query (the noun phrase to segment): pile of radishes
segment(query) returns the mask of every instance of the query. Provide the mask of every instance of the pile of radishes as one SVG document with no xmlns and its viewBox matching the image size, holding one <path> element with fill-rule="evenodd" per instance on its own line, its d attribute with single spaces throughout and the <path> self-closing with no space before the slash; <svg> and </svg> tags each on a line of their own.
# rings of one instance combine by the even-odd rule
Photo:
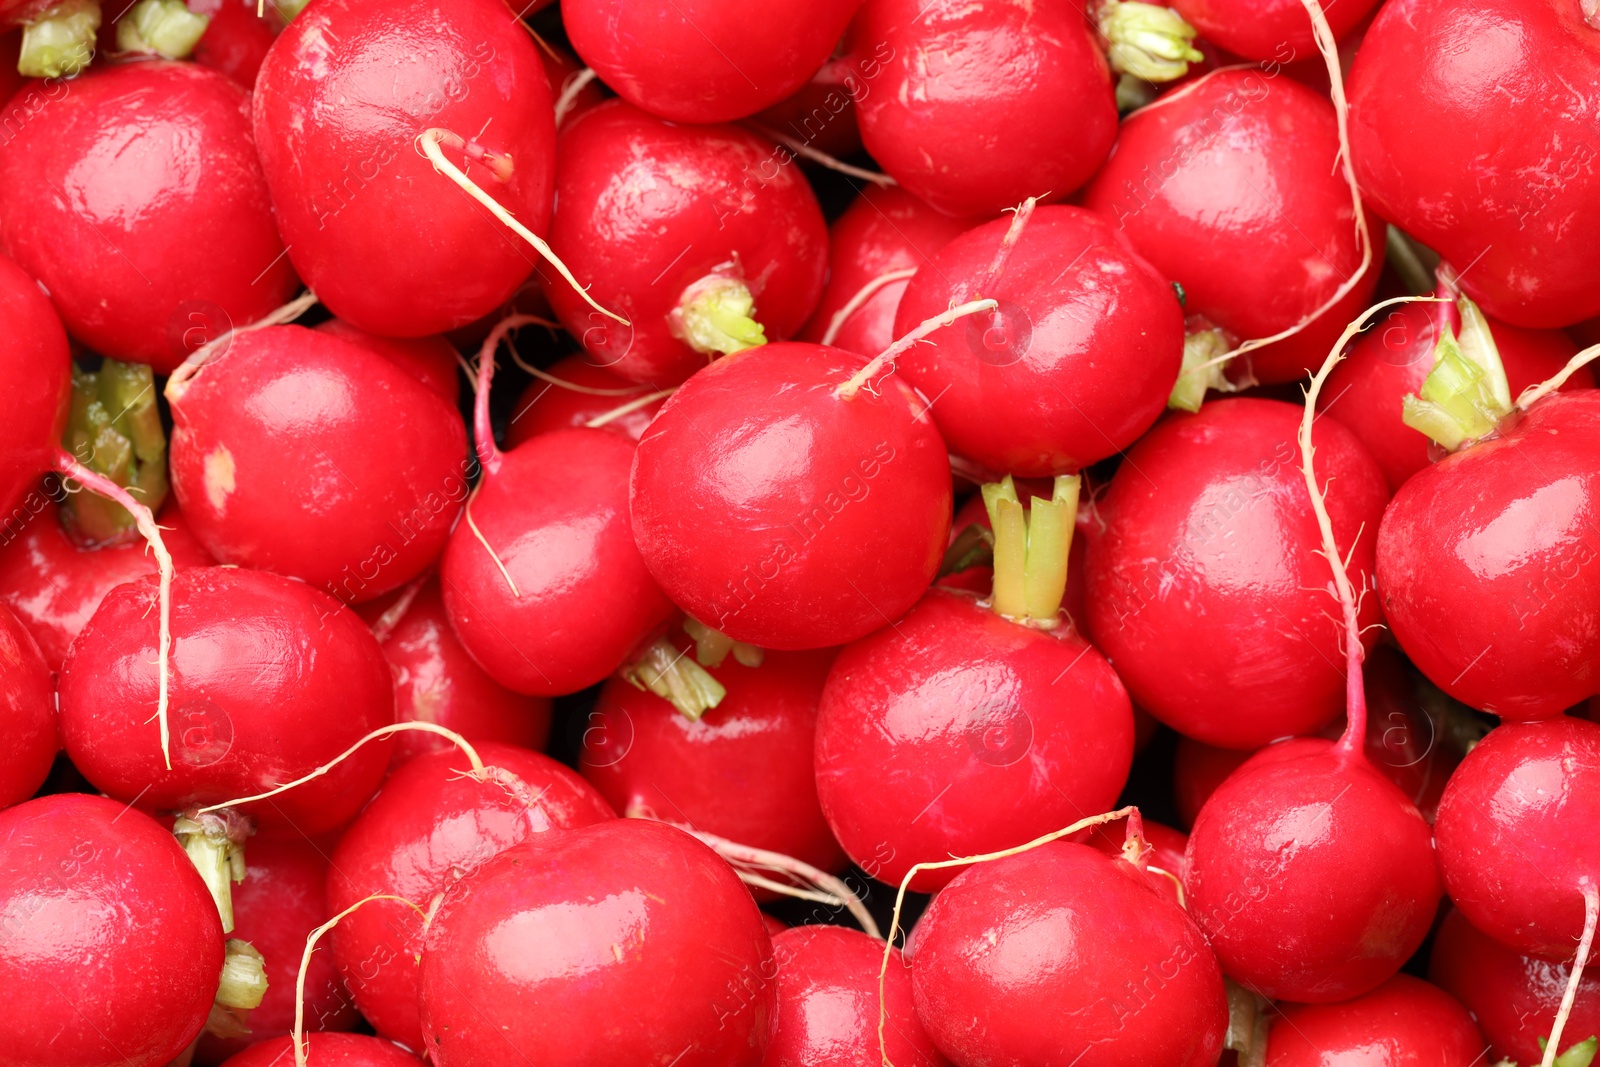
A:
<svg viewBox="0 0 1600 1067">
<path fill-rule="evenodd" d="M 1600 4 L 1583 0 L 943 0 L 448 0 L 0 0 L 0 461 L 0 1067 L 1215 1067 L 1591 1067 L 1600 1041 L 1600 745 L 1600 395 L 1591 366 L 1600 342 Z"/>
</svg>

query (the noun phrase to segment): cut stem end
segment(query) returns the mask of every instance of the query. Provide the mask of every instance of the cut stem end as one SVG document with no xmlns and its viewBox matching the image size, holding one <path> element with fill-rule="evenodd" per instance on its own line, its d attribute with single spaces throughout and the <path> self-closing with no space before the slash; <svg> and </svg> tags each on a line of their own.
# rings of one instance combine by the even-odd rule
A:
<svg viewBox="0 0 1600 1067">
<path fill-rule="evenodd" d="M 93 0 L 70 0 L 49 8 L 36 19 L 24 24 L 17 71 L 26 77 L 49 78 L 71 77 L 88 67 L 94 56 L 96 35 L 102 20 L 99 4 Z"/>
<path fill-rule="evenodd" d="M 981 487 L 994 536 L 994 564 L 993 609 L 1006 618 L 1045 629 L 1057 626 L 1068 573 L 1068 563 L 1082 481 L 1078 475 L 1057 476 L 1050 500 L 1034 497 L 1025 512 L 1011 477 Z"/>
<path fill-rule="evenodd" d="M 729 354 L 765 344 L 767 340 L 762 325 L 752 317 L 755 298 L 742 280 L 722 275 L 711 275 L 693 283 L 685 289 L 678 306 L 669 315 L 669 325 L 674 335 L 699 353 L 713 356 Z"/>
<path fill-rule="evenodd" d="M 649 691 L 666 700 L 691 721 L 697 721 L 709 710 L 716 707 L 726 695 L 726 689 L 686 652 L 681 652 L 665 639 L 659 639 L 648 647 L 639 659 L 622 669 L 621 674 L 624 679 L 638 688 Z"/>
</svg>

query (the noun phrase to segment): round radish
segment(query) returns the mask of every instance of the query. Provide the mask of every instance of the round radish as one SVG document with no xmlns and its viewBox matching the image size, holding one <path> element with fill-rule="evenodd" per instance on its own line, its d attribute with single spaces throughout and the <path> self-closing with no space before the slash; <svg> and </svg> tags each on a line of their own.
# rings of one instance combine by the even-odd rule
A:
<svg viewBox="0 0 1600 1067">
<path fill-rule="evenodd" d="M 427 911 L 440 893 L 500 852 L 544 830 L 588 825 L 613 817 L 604 800 L 578 776 L 547 757 L 509 745 L 486 741 L 476 748 L 485 762 L 520 779 L 534 802 L 497 782 L 467 778 L 468 761 L 456 750 L 422 755 L 398 767 L 342 837 L 328 868 L 327 893 L 330 913 L 340 913 L 371 894 L 403 897 Z M 416 1048 L 424 1048 L 418 1009 L 418 959 L 425 931 L 421 916 L 398 902 L 378 899 L 345 916 L 332 931 L 333 956 L 363 1015 L 381 1034 Z"/>
<path fill-rule="evenodd" d="M 867 0 L 851 27 L 852 62 L 869 91 L 857 99 L 858 119 L 865 148 L 907 191 L 939 210 L 956 216 L 993 216 L 1031 196 L 1065 198 L 1085 182 L 1103 162 L 1117 134 L 1117 112 L 1110 71 L 1079 5 L 1037 6 L 1025 0 L 976 5 L 914 0 Z"/>
<path fill-rule="evenodd" d="M 548 376 L 566 384 L 559 385 L 540 377 L 531 383 L 518 400 L 505 436 L 505 448 L 513 449 L 535 436 L 561 429 L 580 428 L 592 420 L 622 409 L 629 408 L 603 424 L 605 428 L 637 441 L 659 411 L 665 397 L 645 386 L 633 384 L 591 361 L 588 356 L 570 356 L 555 363 L 547 370 Z"/>
<path fill-rule="evenodd" d="M 1284 1005 L 1272 1023 L 1265 1056 L 1265 1067 L 1320 1067 L 1343 1060 L 1410 1067 L 1476 1067 L 1484 1061 L 1486 1041 L 1461 1003 L 1444 991 L 1410 975 L 1398 974 L 1370 993 L 1340 1004 Z"/>
<path fill-rule="evenodd" d="M 511 1054 L 548 1067 L 624 1067 L 676 1061 L 676 1067 L 756 1067 L 761 1061 L 777 1006 L 772 948 L 759 911 L 734 871 L 710 849 L 676 828 L 648 820 L 616 819 L 509 848 L 454 885 L 432 920 L 422 957 L 421 1005 L 425 1050 L 438 1067 L 498 1062 Z"/>
<path fill-rule="evenodd" d="M 0 809 L 30 798 L 46 780 L 59 747 L 52 675 L 27 629 L 12 611 L 0 605 L 0 721 L 6 725 L 0 736 Z"/>
<path fill-rule="evenodd" d="M 400 1047 L 380 1038 L 340 1033 L 307 1033 L 305 1037 L 308 1062 L 320 1067 L 420 1067 L 423 1061 Z M 294 1044 L 292 1038 L 286 1035 L 259 1042 L 227 1060 L 225 1067 L 283 1067 L 294 1062 Z"/>
<path fill-rule="evenodd" d="M 883 957 L 882 943 L 859 932 L 835 926 L 815 925 L 783 930 L 772 937 L 778 999 L 775 1026 L 761 1067 L 878 1067 L 885 1061 L 909 1067 L 947 1067 L 948 1062 L 932 1044 L 915 1013 L 908 963 L 898 950 L 892 950 L 880 997 L 879 975 Z M 880 1024 L 885 1038 L 880 1050 Z"/>
<path fill-rule="evenodd" d="M 530 274 L 532 253 L 418 152 L 416 143 L 427 130 L 445 130 L 443 156 L 534 234 L 544 231 L 551 210 L 555 130 L 549 86 L 535 44 L 517 18 L 498 0 L 461 0 L 444 8 L 422 1 L 337 0 L 317 3 L 296 17 L 274 45 L 262 67 L 254 91 L 254 128 L 276 216 L 295 267 L 329 310 L 357 327 L 386 336 L 419 337 L 463 326 L 497 308 Z"/>
<path fill-rule="evenodd" d="M 1587 281 L 1600 269 L 1600 149 L 1589 114 L 1600 105 L 1600 34 L 1585 20 L 1585 7 L 1551 0 L 1401 0 L 1385 5 L 1365 35 L 1349 77 L 1351 155 L 1364 193 L 1380 213 L 1445 258 L 1463 290 L 1489 314 L 1517 326 L 1545 328 L 1571 325 L 1600 312 L 1600 291 Z M 1461 41 L 1478 42 L 1469 56 L 1461 51 Z M 1501 87 L 1516 86 L 1514 101 Z"/>
<path fill-rule="evenodd" d="M 563 324 L 599 364 L 632 381 L 668 387 L 682 381 L 716 355 L 794 335 L 811 314 L 821 293 L 827 265 L 827 232 L 813 192 L 784 150 L 737 126 L 687 127 L 666 122 L 618 100 L 599 106 L 563 127 L 557 173 L 557 209 L 550 228 L 550 245 L 596 302 L 621 312 L 632 325 L 611 322 L 562 279 L 547 276 L 545 291 Z"/>
<path fill-rule="evenodd" d="M 695 619 L 738 640 L 780 650 L 825 647 L 855 639 L 893 620 L 914 603 L 936 575 L 947 541 L 952 503 L 947 452 L 921 401 L 899 377 L 885 377 L 872 388 L 846 388 L 864 368 L 860 359 L 837 349 L 798 343 L 763 346 L 727 357 L 694 375 L 665 406 L 640 441 L 631 479 L 632 528 L 646 564 L 669 597 Z"/>
<path fill-rule="evenodd" d="M 60 320 L 34 279 L 12 260 L 0 254 L 0 319 L 7 327 L 0 335 L 0 374 L 9 385 L 0 394 L 0 426 L 4 427 L 0 458 L 0 511 L 7 534 L 47 505 L 46 499 L 38 487 L 40 475 L 53 467 L 67 419 L 71 394 L 71 365 L 67 339 Z"/>
<path fill-rule="evenodd" d="M 213 1004 L 225 958 L 223 936 L 213 899 L 174 837 L 153 820 L 115 800 L 75 793 L 40 798 L 0 812 L 0 981 L 7 1003 L 4 1062 L 15 1067 L 162 1067 L 181 1053 L 200 1032 Z"/>
<path fill-rule="evenodd" d="M 1229 1016 L 1222 978 L 1210 948 L 1182 908 L 1160 893 L 1137 866 L 1082 845 L 1058 842 L 967 869 L 936 896 L 917 925 L 912 980 L 918 1017 L 938 1048 L 955 1063 L 1072 1063 L 1077 1067 L 1112 1067 L 1135 1063 L 1152 1067 L 1210 1067 L 1217 1062 Z"/>
<path fill-rule="evenodd" d="M 577 54 L 628 102 L 663 118 L 696 125 L 744 118 L 785 98 L 805 84 L 831 53 L 861 0 L 782 0 L 764 5 L 758 18 L 732 0 L 683 0 L 667 5 L 634 5 L 622 0 L 571 0 L 562 7 L 563 21 Z"/>
<path fill-rule="evenodd" d="M 168 385 L 174 421 L 171 449 L 172 485 L 196 536 L 219 561 L 274 571 L 303 580 L 346 602 L 366 600 L 409 582 L 439 556 L 468 492 L 471 469 L 463 421 L 452 406 L 405 368 L 365 347 L 297 326 L 273 326 L 237 336 L 193 378 Z"/>
<path fill-rule="evenodd" d="M 555 105 L 555 116 L 558 129 L 570 120 L 604 102 L 608 96 L 592 70 L 576 59 L 570 52 L 541 39 L 540 56 Z M 543 5 L 536 3 L 535 8 Z"/>
<path fill-rule="evenodd" d="M 1240 0 L 1172 0 L 1172 6 L 1209 41 L 1234 55 L 1250 61 L 1274 61 L 1282 65 L 1298 58 L 1315 57 L 1317 50 L 1311 21 L 1302 0 L 1255 0 L 1247 3 Z M 1336 0 L 1323 7 L 1331 32 L 1342 39 L 1376 7 L 1376 0 Z"/>
<path fill-rule="evenodd" d="M 1180 737 L 1175 756 L 1172 787 L 1177 810 L 1185 825 L 1193 826 L 1206 801 L 1233 772 L 1253 755 L 1251 751 L 1213 747 L 1186 737 Z"/>
<path fill-rule="evenodd" d="M 253 88 L 260 68 L 282 25 L 277 4 L 268 6 L 263 16 L 257 16 L 256 0 L 193 0 L 186 5 L 191 12 L 209 19 L 191 57 L 197 64 L 220 72 L 248 90 Z"/>
<path fill-rule="evenodd" d="M 894 330 L 898 336 L 948 307 L 983 296 L 1000 301 L 995 311 L 965 319 L 928 335 L 933 345 L 914 347 L 898 359 L 899 370 L 930 400 L 930 412 L 952 452 L 990 469 L 1030 478 L 1073 472 L 1130 446 L 1162 414 L 1183 362 L 1183 313 L 1171 287 L 1097 216 L 1078 207 L 1032 207 L 1030 203 L 1012 220 L 995 220 L 953 239 L 912 279 L 899 304 Z"/>
<path fill-rule="evenodd" d="M 334 317 L 318 325 L 315 330 L 352 343 L 381 355 L 410 373 L 454 408 L 459 399 L 458 353 L 454 346 L 443 336 L 395 338 L 370 333 Z"/>
<path fill-rule="evenodd" d="M 109 67 L 73 81 L 70 91 L 49 100 L 0 146 L 0 186 L 9 191 L 0 206 L 0 246 L 43 283 L 72 335 L 97 352 L 117 359 L 151 364 L 159 374 L 171 371 L 193 350 L 227 329 L 259 318 L 286 301 L 297 285 L 277 231 L 249 122 L 249 95 L 223 75 L 190 63 L 151 61 Z"/>
<path fill-rule="evenodd" d="M 1326 571 L 1309 496 L 1295 463 L 1294 437 L 1302 409 L 1286 403 L 1255 398 L 1210 402 L 1197 414 L 1171 415 L 1131 449 L 1100 505 L 1109 527 L 1091 542 L 1087 558 L 1089 629 L 1139 705 L 1184 735 L 1219 747 L 1250 749 L 1283 736 L 1315 732 L 1338 715 L 1345 686 L 1339 628 L 1330 622 Z M 1373 567 L 1374 535 L 1387 495 L 1381 471 L 1347 429 L 1325 419 L 1315 429 L 1335 532 L 1364 588 Z M 1380 619 L 1375 596 L 1363 597 L 1360 625 L 1366 627 Z M 1377 633 L 1368 630 L 1362 640 L 1370 645 Z"/>
<path fill-rule="evenodd" d="M 868 91 L 846 58 L 836 52 L 794 93 L 756 115 L 752 121 L 765 130 L 776 132 L 795 139 L 835 159 L 841 159 L 861 153 L 862 147 L 855 110 L 855 99 Z"/>
</svg>

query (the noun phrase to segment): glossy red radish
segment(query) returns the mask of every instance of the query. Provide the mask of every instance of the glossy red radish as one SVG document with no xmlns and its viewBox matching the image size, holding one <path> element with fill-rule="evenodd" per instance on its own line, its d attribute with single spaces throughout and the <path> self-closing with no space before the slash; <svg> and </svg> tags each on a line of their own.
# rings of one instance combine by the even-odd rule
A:
<svg viewBox="0 0 1600 1067">
<path fill-rule="evenodd" d="M 419 1067 L 424 1061 L 397 1045 L 376 1037 L 338 1033 L 314 1033 L 306 1035 L 306 1055 L 309 1062 L 321 1067 Z M 258 1042 L 226 1061 L 226 1067 L 286 1067 L 294 1062 L 295 1048 L 291 1038 L 286 1035 Z"/>
<path fill-rule="evenodd" d="M 268 5 L 264 14 L 259 16 L 253 0 L 195 0 L 189 10 L 208 19 L 202 36 L 195 46 L 192 55 L 194 62 L 222 73 L 247 90 L 253 88 L 260 68 L 283 23 L 278 4 Z"/>
<path fill-rule="evenodd" d="M 581 0 L 562 7 L 563 21 L 577 54 L 628 102 L 651 113 L 681 123 L 707 124 L 743 118 L 776 103 L 800 88 L 828 58 L 861 0 L 780 0 L 763 8 L 759 20 L 746 18 L 747 12 L 731 0 L 690 0 L 665 6 L 635 6 L 620 0 Z"/>
<path fill-rule="evenodd" d="M 47 778 L 60 743 L 57 734 L 54 693 L 51 672 L 22 621 L 10 610 L 0 605 L 0 719 L 6 726 L 0 737 L 0 809 L 31 798 Z"/>
<path fill-rule="evenodd" d="M 512 450 L 531 438 L 557 430 L 584 427 L 591 421 L 620 411 L 602 425 L 637 442 L 666 399 L 662 391 L 627 381 L 581 354 L 562 359 L 547 369 L 548 378 L 538 375 L 519 398 L 506 431 L 505 447 Z"/>
<path fill-rule="evenodd" d="M 8 325 L 0 341 L 0 371 L 10 384 L 0 402 L 0 426 L 4 426 L 4 447 L 0 449 L 0 510 L 8 533 L 48 505 L 39 485 L 40 475 L 53 468 L 67 418 L 71 392 L 71 365 L 66 334 L 50 302 L 35 280 L 12 260 L 0 254 L 0 314 Z"/>
<path fill-rule="evenodd" d="M 1030 200 L 1011 219 L 988 222 L 949 242 L 910 282 L 895 313 L 897 336 L 948 307 L 982 297 L 999 300 L 998 308 L 931 333 L 932 345 L 914 347 L 898 360 L 899 369 L 930 400 L 930 413 L 951 451 L 989 469 L 1032 478 L 1074 472 L 1132 445 L 1164 410 L 1183 361 L 1183 311 L 1171 286 L 1098 216 L 1077 207 L 1034 207 Z"/>
<path fill-rule="evenodd" d="M 1163 894 L 1182 906 L 1182 877 L 1186 862 L 1187 834 L 1151 820 L 1142 820 L 1138 833 L 1147 879 Z M 1129 844 L 1125 828 L 1117 823 L 1105 823 L 1096 828 L 1080 841 L 1109 856 L 1125 858 Z"/>
<path fill-rule="evenodd" d="M 912 194 L 940 211 L 959 216 L 993 216 L 1031 196 L 1065 198 L 1084 183 L 1104 161 L 1118 130 L 1110 69 L 1080 8 L 1071 4 L 1037 8 L 1020 0 L 976 6 L 947 2 L 926 5 L 907 0 L 867 0 L 851 27 L 852 60 L 861 79 L 872 88 L 856 105 L 862 138 L 869 153 Z M 1000 68 L 1027 72 L 1016 79 L 994 77 Z"/>
<path fill-rule="evenodd" d="M 1172 6 L 1209 41 L 1238 57 L 1254 62 L 1274 61 L 1282 65 L 1315 54 L 1318 47 L 1304 0 L 1268 0 L 1264 3 L 1243 3 L 1238 0 L 1174 0 Z M 1360 24 L 1376 5 L 1375 0 L 1336 0 L 1321 7 L 1334 37 L 1342 39 Z"/>
<path fill-rule="evenodd" d="M 627 1067 L 676 1059 L 679 1067 L 755 1067 L 762 1061 L 776 1009 L 772 948 L 759 910 L 733 870 L 711 850 L 676 828 L 648 820 L 614 819 L 507 849 L 453 886 L 431 921 L 422 957 L 421 1008 L 426 1052 L 439 1067 L 489 1062 L 512 1053 L 549 1067 Z"/>
<path fill-rule="evenodd" d="M 236 335 L 185 382 L 175 377 L 166 388 L 175 421 L 170 454 L 173 487 L 196 536 L 218 560 L 296 577 L 345 602 L 366 600 L 411 581 L 439 556 L 469 491 L 470 464 L 464 425 L 454 408 L 406 368 L 358 344 L 296 326 L 274 326 Z"/>
<path fill-rule="evenodd" d="M 459 356 L 454 346 L 443 336 L 408 338 L 394 338 L 368 332 L 337 318 L 331 318 L 314 328 L 319 332 L 337 337 L 379 354 L 407 371 L 454 407 L 459 399 Z"/>
<path fill-rule="evenodd" d="M 0 206 L 0 246 L 43 283 L 72 336 L 106 357 L 151 364 L 159 374 L 171 371 L 200 344 L 228 329 L 260 318 L 289 298 L 297 286 L 276 227 L 249 122 L 249 95 L 223 75 L 192 64 L 152 60 L 107 68 L 73 82 L 72 90 L 46 102 L 0 148 L 0 184 L 12 191 Z"/>
<path fill-rule="evenodd" d="M 624 315 L 632 325 L 622 325 L 600 314 L 563 280 L 549 275 L 545 292 L 562 322 L 596 362 L 627 379 L 660 387 L 678 384 L 717 355 L 794 335 L 810 316 L 821 293 L 827 265 L 827 233 L 814 193 L 787 151 L 737 126 L 680 127 L 619 101 L 603 104 L 563 127 L 556 178 L 557 209 L 550 228 L 550 244 L 595 301 Z"/>
<path fill-rule="evenodd" d="M 520 795 L 498 782 L 469 778 L 469 760 L 458 750 L 422 755 L 397 768 L 370 803 L 345 832 L 331 858 L 327 876 L 329 915 L 344 911 L 370 895 L 383 894 L 414 901 L 426 911 L 438 895 L 497 854 L 543 831 L 589 825 L 613 817 L 604 800 L 578 776 L 545 756 L 509 745 L 486 741 L 474 747 L 486 764 L 517 777 L 527 789 Z M 418 958 L 426 929 L 419 915 L 395 901 L 378 899 L 345 916 L 331 932 L 333 956 L 363 1015 L 381 1034 L 417 1049 L 424 1048 L 418 1009 Z"/>
<path fill-rule="evenodd" d="M 1108 527 L 1090 543 L 1087 559 L 1089 629 L 1139 705 L 1186 736 L 1220 747 L 1251 749 L 1281 737 L 1315 732 L 1339 714 L 1345 683 L 1338 628 L 1330 619 L 1316 517 L 1295 462 L 1294 437 L 1302 409 L 1279 401 L 1242 398 L 1210 402 L 1197 414 L 1173 414 L 1133 446 L 1099 505 Z M 1374 534 L 1388 495 L 1381 472 L 1350 432 L 1329 419 L 1316 424 L 1320 464 L 1329 481 L 1327 506 L 1340 544 L 1350 546 L 1352 571 L 1365 589 L 1373 568 Z M 1359 625 L 1364 629 L 1381 618 L 1375 596 L 1360 603 Z M 1362 640 L 1370 645 L 1377 633 L 1367 630 Z"/>
<path fill-rule="evenodd" d="M 1463 1005 L 1444 990 L 1408 975 L 1398 974 L 1370 993 L 1339 1004 L 1284 1005 L 1273 1021 L 1265 1054 L 1265 1067 L 1320 1067 L 1342 1061 L 1399 1067 L 1474 1067 L 1484 1061 L 1487 1043 Z"/>
</svg>

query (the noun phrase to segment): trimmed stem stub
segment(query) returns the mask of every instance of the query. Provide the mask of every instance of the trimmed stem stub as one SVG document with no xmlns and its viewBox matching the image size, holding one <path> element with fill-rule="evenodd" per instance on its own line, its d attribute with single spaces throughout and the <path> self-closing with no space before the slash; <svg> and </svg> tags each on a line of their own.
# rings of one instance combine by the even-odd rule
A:
<svg viewBox="0 0 1600 1067">
<path fill-rule="evenodd" d="M 764 662 L 764 651 L 757 646 L 738 641 L 691 618 L 684 618 L 683 629 L 696 643 L 695 659 L 704 667 L 720 667 L 730 652 L 738 663 L 749 668 L 759 667 Z"/>
<path fill-rule="evenodd" d="M 671 703 L 688 719 L 696 722 L 709 710 L 716 707 L 726 695 L 726 689 L 686 652 L 681 652 L 665 639 L 659 639 L 650 645 L 636 661 L 621 670 L 622 677 L 637 688 L 650 691 Z"/>
<path fill-rule="evenodd" d="M 1229 341 L 1221 330 L 1213 328 L 1186 334 L 1180 373 L 1169 395 L 1167 407 L 1195 413 L 1199 411 L 1208 390 L 1232 392 L 1237 388 L 1227 379 L 1222 359 L 1230 349 Z"/>
<path fill-rule="evenodd" d="M 1473 302 L 1463 295 L 1457 301 L 1461 324 L 1459 335 L 1446 324 L 1442 329 L 1434 350 L 1435 363 L 1417 395 L 1407 395 L 1403 400 L 1403 422 L 1425 434 L 1449 451 L 1489 434 L 1513 408 L 1508 382 L 1498 350 L 1484 316 Z"/>
<path fill-rule="evenodd" d="M 693 283 L 684 290 L 678 305 L 669 315 L 669 325 L 673 334 L 696 351 L 708 355 L 729 354 L 765 344 L 767 340 L 762 325 L 752 317 L 754 297 L 743 280 L 724 275 L 710 275 Z"/>
<path fill-rule="evenodd" d="M 985 484 L 981 489 L 994 537 L 994 584 L 991 604 L 996 612 L 1012 620 L 1040 628 L 1051 628 L 1059 624 L 1060 607 L 1064 594 L 1081 481 L 1079 475 L 1057 476 L 1050 500 L 1034 497 L 1025 511 L 1009 475 L 1000 482 Z"/>
<path fill-rule="evenodd" d="M 161 425 L 152 371 L 148 365 L 123 363 L 106 359 L 99 371 L 90 373 L 73 366 L 73 398 L 62 445 L 82 463 L 121 486 L 153 512 L 159 510 L 168 492 L 165 437 Z M 71 493 L 64 506 L 64 518 L 76 537 L 87 545 L 101 545 L 130 539 L 137 535 L 136 519 L 118 503 L 90 493 Z"/>
<path fill-rule="evenodd" d="M 1228 1023 L 1223 1048 L 1237 1053 L 1239 1067 L 1262 1067 L 1265 1062 L 1267 1040 L 1271 1017 L 1266 1010 L 1269 1002 L 1225 977 L 1224 981 L 1229 1011 Z"/>
<path fill-rule="evenodd" d="M 1148 82 L 1169 82 L 1185 76 L 1189 63 L 1204 61 L 1204 55 L 1191 44 L 1199 32 L 1171 8 L 1132 0 L 1109 0 L 1101 6 L 1098 17 L 1099 29 L 1108 42 L 1107 55 L 1113 70 L 1120 74 L 1129 74 Z"/>
<path fill-rule="evenodd" d="M 230 938 L 226 943 L 226 954 L 215 1002 L 227 1008 L 242 1011 L 252 1010 L 260 1005 L 268 986 L 263 957 L 249 942 Z"/>
<path fill-rule="evenodd" d="M 182 0 L 142 0 L 117 22 L 117 46 L 124 52 L 154 54 L 169 59 L 184 59 L 190 55 L 209 25 L 210 16 L 191 12 Z"/>
<path fill-rule="evenodd" d="M 18 72 L 28 77 L 50 78 L 70 77 L 87 68 L 94 56 L 96 36 L 102 17 L 99 5 L 95 0 L 69 0 L 45 10 L 37 19 L 24 23 L 18 66 Z"/>
<path fill-rule="evenodd" d="M 228 933 L 235 928 L 231 892 L 232 883 L 243 881 L 246 873 L 244 843 L 249 831 L 248 820 L 231 809 L 213 813 L 198 813 L 182 816 L 174 823 L 173 832 L 204 881 L 217 904 L 223 932 Z"/>
</svg>

